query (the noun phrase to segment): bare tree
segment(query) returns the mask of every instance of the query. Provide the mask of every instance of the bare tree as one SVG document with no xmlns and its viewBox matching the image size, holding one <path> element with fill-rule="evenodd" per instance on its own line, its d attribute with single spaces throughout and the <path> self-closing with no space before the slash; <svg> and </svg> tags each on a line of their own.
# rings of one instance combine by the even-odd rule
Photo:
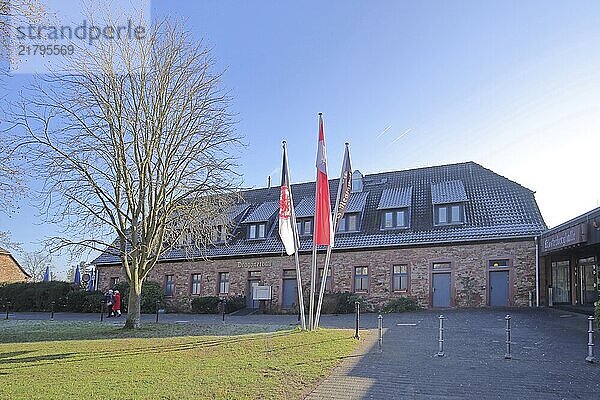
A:
<svg viewBox="0 0 600 400">
<path fill-rule="evenodd" d="M 19 25 L 25 23 L 39 21 L 42 17 L 44 13 L 44 9 L 39 0 L 0 0 L 0 58 L 11 59 L 10 44 L 10 39 L 12 31 Z"/>
<path fill-rule="evenodd" d="M 143 280 L 164 254 L 186 241 L 191 254 L 202 255 L 200 250 L 210 243 L 215 226 L 228 224 L 227 211 L 234 201 L 239 182 L 233 153 L 239 149 L 240 139 L 235 132 L 229 108 L 229 99 L 220 86 L 220 74 L 215 74 L 210 52 L 179 25 L 165 20 L 148 31 L 144 40 L 98 44 L 75 61 L 80 67 L 80 74 L 54 75 L 35 88 L 40 97 L 24 103 L 14 121 L 13 135 L 22 142 L 19 149 L 28 156 L 35 173 L 44 178 L 44 206 L 49 220 L 64 227 L 63 234 L 51 240 L 53 250 L 67 246 L 109 251 L 120 257 L 131 287 L 126 328 L 140 328 L 140 299 Z"/>
<path fill-rule="evenodd" d="M 43 280 L 44 274 L 47 267 L 51 265 L 52 259 L 50 254 L 43 251 L 35 251 L 31 252 L 25 252 L 23 255 L 23 267 L 26 272 L 31 276 L 31 281 L 35 282 L 39 282 Z"/>
</svg>

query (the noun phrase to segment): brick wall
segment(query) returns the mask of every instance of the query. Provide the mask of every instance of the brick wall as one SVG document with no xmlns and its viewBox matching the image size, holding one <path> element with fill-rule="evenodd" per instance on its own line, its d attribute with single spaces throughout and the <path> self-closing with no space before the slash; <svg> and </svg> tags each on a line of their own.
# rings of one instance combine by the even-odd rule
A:
<svg viewBox="0 0 600 400">
<path fill-rule="evenodd" d="M 29 278 L 25 275 L 9 254 L 0 253 L 0 283 L 7 283 L 24 282 Z"/>
<path fill-rule="evenodd" d="M 535 293 L 535 242 L 531 240 L 406 248 L 379 250 L 334 252 L 331 257 L 332 277 L 332 292 L 353 291 L 354 267 L 365 266 L 369 267 L 369 289 L 363 294 L 375 305 L 384 303 L 393 297 L 406 296 L 414 298 L 424 307 L 431 307 L 431 292 L 432 266 L 434 262 L 451 262 L 451 305 L 458 307 L 479 307 L 488 305 L 488 264 L 490 259 L 508 259 L 510 284 L 509 303 L 515 306 L 527 306 L 530 292 Z M 149 274 L 149 279 L 164 284 L 165 274 L 173 274 L 175 282 L 175 295 L 168 300 L 171 307 L 183 310 L 188 309 L 191 301 L 191 275 L 197 273 L 201 275 L 201 296 L 218 296 L 218 277 L 220 272 L 229 272 L 230 288 L 229 295 L 247 295 L 249 271 L 261 271 L 261 284 L 271 285 L 273 290 L 273 306 L 278 307 L 282 300 L 283 269 L 295 269 L 294 256 L 273 256 L 242 259 L 229 259 L 160 263 Z M 392 266 L 405 263 L 409 269 L 409 286 L 407 292 L 391 292 Z M 100 288 L 107 288 L 110 277 L 117 276 L 124 277 L 119 267 L 100 267 Z M 310 264 L 310 253 L 300 256 L 303 285 L 309 286 Z M 322 269 L 325 253 L 318 255 L 318 265 Z"/>
</svg>

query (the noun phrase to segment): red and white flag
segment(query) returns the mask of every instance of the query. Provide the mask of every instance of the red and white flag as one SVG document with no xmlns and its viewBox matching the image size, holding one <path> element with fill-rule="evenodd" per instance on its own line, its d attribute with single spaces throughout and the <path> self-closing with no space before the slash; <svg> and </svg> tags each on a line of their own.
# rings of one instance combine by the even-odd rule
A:
<svg viewBox="0 0 600 400">
<path fill-rule="evenodd" d="M 315 245 L 333 245 L 333 230 L 331 218 L 331 210 L 329 184 L 328 180 L 327 171 L 326 148 L 325 143 L 323 121 L 322 115 L 319 113 L 319 132 L 318 147 L 316 163 L 317 170 L 316 191 L 315 211 L 314 234 Z"/>
<path fill-rule="evenodd" d="M 282 166 L 279 209 L 279 234 L 288 255 L 294 254 L 297 250 L 299 246 L 297 244 L 297 236 L 295 231 L 296 225 L 290 183 L 287 156 L 287 149 L 284 141 L 283 148 L 283 161 Z"/>
</svg>

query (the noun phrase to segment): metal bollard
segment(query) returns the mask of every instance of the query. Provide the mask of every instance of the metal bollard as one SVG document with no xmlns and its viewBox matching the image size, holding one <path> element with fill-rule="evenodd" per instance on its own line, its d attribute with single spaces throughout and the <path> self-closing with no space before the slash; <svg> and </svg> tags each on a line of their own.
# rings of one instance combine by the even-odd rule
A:
<svg viewBox="0 0 600 400">
<path fill-rule="evenodd" d="M 160 302 L 158 301 L 156 301 L 156 323 L 160 322 L 159 321 L 159 312 Z"/>
<path fill-rule="evenodd" d="M 51 320 L 54 320 L 54 315 L 55 301 L 52 301 L 51 304 Z"/>
<path fill-rule="evenodd" d="M 528 304 L 530 308 L 533 307 L 533 295 L 532 291 L 529 291 L 529 302 Z"/>
<path fill-rule="evenodd" d="M 444 319 L 445 319 L 443 315 L 439 315 L 439 341 L 438 339 L 439 346 L 437 355 L 438 357 L 442 357 L 445 355 L 444 350 L 444 346 L 443 331 L 444 333 L 443 323 Z"/>
<path fill-rule="evenodd" d="M 510 315 L 506 315 L 505 317 L 506 323 L 506 352 L 504 358 L 506 359 L 510 359 L 512 358 L 511 351 L 511 319 Z"/>
<path fill-rule="evenodd" d="M 355 310 L 356 315 L 355 326 L 355 334 L 354 338 L 356 339 L 360 339 L 359 333 L 360 313 L 360 304 L 357 300 L 355 303 Z"/>
<path fill-rule="evenodd" d="M 592 363 L 596 362 L 596 359 L 593 354 L 593 332 L 594 334 L 593 325 L 595 319 L 594 316 L 589 315 L 588 320 L 588 356 L 586 357 L 586 361 L 590 363 Z"/>
<path fill-rule="evenodd" d="M 222 319 L 223 323 L 225 321 L 225 317 L 227 301 L 224 298 L 222 306 Z"/>
<path fill-rule="evenodd" d="M 100 317 L 100 321 L 103 322 L 105 310 L 106 309 L 106 305 L 104 301 L 101 303 L 100 312 L 101 316 Z"/>
<path fill-rule="evenodd" d="M 380 313 L 378 316 L 378 340 L 379 352 L 382 352 L 382 342 L 383 336 L 382 338 L 383 321 L 383 317 Z"/>
<path fill-rule="evenodd" d="M 7 302 L 6 305 L 6 315 L 5 319 L 8 320 L 9 318 L 9 312 L 10 306 L 10 302 Z"/>
</svg>

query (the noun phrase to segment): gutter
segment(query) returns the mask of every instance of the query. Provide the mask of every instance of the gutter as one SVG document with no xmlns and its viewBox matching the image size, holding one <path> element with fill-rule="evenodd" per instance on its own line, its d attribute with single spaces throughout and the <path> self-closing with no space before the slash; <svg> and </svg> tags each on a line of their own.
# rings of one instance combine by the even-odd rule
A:
<svg viewBox="0 0 600 400">
<path fill-rule="evenodd" d="M 539 236 L 535 236 L 535 255 L 536 283 L 536 307 L 540 307 L 540 291 L 539 293 L 540 285 L 539 263 L 539 242 L 540 244 Z"/>
</svg>

